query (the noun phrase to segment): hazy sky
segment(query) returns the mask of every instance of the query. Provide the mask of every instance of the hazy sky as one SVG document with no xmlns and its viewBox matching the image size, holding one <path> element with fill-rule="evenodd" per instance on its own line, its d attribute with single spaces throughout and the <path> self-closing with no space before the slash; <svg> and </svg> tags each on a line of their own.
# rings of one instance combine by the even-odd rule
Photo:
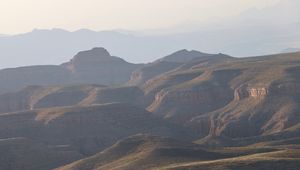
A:
<svg viewBox="0 0 300 170">
<path fill-rule="evenodd" d="M 122 29 L 133 30 L 156 29 L 168 28 L 195 22 L 203 23 L 209 20 L 220 19 L 236 15 L 246 10 L 254 7 L 261 8 L 272 5 L 280 0 L 0 0 L 0 34 L 12 34 L 30 31 L 35 28 L 45 29 L 56 28 L 61 28 L 70 30 L 74 30 L 82 28 L 86 28 L 96 30 Z"/>
</svg>

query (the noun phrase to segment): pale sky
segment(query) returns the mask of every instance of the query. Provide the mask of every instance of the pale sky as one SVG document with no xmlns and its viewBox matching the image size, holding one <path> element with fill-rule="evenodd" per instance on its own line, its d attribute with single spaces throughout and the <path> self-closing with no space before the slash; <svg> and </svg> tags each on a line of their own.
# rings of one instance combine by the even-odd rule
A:
<svg viewBox="0 0 300 170">
<path fill-rule="evenodd" d="M 178 25 L 195 22 L 204 23 L 216 19 L 224 18 L 237 15 L 242 12 L 251 8 L 263 8 L 279 1 L 280 0 L 0 0 L 0 34 L 16 34 L 30 31 L 35 28 L 42 29 L 60 28 L 73 31 L 78 29 L 85 28 L 99 31 L 102 30 L 118 29 L 135 30 L 158 29 L 170 28 Z"/>
</svg>

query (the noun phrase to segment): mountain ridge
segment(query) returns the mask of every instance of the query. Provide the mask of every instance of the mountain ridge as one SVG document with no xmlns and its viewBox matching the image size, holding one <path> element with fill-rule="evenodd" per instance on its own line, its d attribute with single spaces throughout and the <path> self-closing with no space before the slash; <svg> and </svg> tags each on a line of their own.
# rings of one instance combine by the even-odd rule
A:
<svg viewBox="0 0 300 170">
<path fill-rule="evenodd" d="M 46 156 L 58 155 L 57 159 L 51 159 L 52 164 L 50 168 L 107 169 L 138 169 L 142 167 L 146 169 L 183 169 L 187 168 L 194 169 L 200 168 L 215 169 L 241 169 L 254 167 L 271 169 L 282 168 L 294 169 L 298 167 L 300 124 L 299 112 L 300 58 L 300 52 L 286 53 L 256 57 L 236 58 L 223 54 L 204 54 L 200 52 L 183 50 L 173 53 L 160 61 L 139 65 L 127 74 L 127 80 L 117 85 L 102 85 L 95 82 L 94 78 L 98 79 L 104 71 L 100 69 L 112 67 L 107 63 L 129 64 L 123 60 L 112 56 L 103 48 L 95 48 L 91 50 L 80 52 L 70 61 L 59 66 L 38 66 L 8 70 L 16 75 L 20 74 L 18 81 L 26 80 L 30 74 L 36 74 L 48 81 L 42 85 L 35 79 L 22 89 L 0 95 L 0 146 L 2 141 L 9 146 L 7 153 L 15 153 L 13 146 L 21 146 L 16 152 L 22 155 L 26 144 L 31 148 L 35 150 L 37 155 L 44 151 Z M 93 79 L 92 83 L 67 82 L 62 74 L 65 69 L 69 74 L 83 77 L 82 82 Z M 49 75 L 53 75 L 52 69 L 65 80 L 54 85 L 49 82 Z M 17 166 L 25 165 L 16 158 Z M 50 166 L 44 165 L 37 169 L 46 169 Z M 1 70 L 0 74 L 5 75 L 7 70 Z M 109 71 L 104 75 L 115 75 Z M 26 139 L 21 141 L 16 145 L 17 139 Z M 59 162 L 66 155 L 66 161 Z M 89 74 L 96 76 L 90 79 Z M 56 68 L 63 68 L 62 72 Z M 7 82 L 0 81 L 0 85 Z"/>
</svg>

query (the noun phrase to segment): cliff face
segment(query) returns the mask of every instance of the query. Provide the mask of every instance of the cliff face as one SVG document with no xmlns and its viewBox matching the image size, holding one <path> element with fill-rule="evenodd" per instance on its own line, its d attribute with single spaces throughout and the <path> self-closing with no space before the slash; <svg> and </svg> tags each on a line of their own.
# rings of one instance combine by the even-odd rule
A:
<svg viewBox="0 0 300 170">
<path fill-rule="evenodd" d="M 279 95 L 277 96 L 291 95 L 291 96 L 299 94 L 300 92 L 299 87 L 300 89 L 300 84 L 295 82 L 288 82 L 290 83 L 285 83 L 275 84 L 270 86 L 260 87 L 252 87 L 247 85 L 243 85 L 235 90 L 234 93 L 236 101 L 237 100 L 241 100 L 250 97 L 258 99 L 262 99 L 268 96 L 272 96 Z"/>
<path fill-rule="evenodd" d="M 255 98 L 263 98 L 267 96 L 269 92 L 268 88 L 266 87 L 249 87 L 246 85 L 242 85 L 242 86 L 238 88 L 234 91 L 234 95 L 236 100 L 242 100 L 242 99 L 250 97 Z"/>
</svg>

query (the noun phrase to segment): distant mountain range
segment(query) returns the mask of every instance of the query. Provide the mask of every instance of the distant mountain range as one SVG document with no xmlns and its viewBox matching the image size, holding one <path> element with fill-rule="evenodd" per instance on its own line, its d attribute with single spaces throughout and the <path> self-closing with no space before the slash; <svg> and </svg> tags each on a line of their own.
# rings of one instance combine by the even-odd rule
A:
<svg viewBox="0 0 300 170">
<path fill-rule="evenodd" d="M 300 26 L 300 16 L 298 8 L 299 4 L 299 0 L 284 0 L 278 4 L 261 10 L 253 9 L 243 13 L 235 17 L 206 25 L 199 25 L 196 23 L 191 23 L 188 27 L 193 29 L 175 33 L 167 34 L 165 30 L 165 34 L 148 34 L 130 31 L 102 31 L 98 32 L 85 29 L 72 32 L 60 29 L 44 30 L 35 29 L 31 32 L 18 35 L 0 37 L 0 55 L 1 59 L 0 68 L 14 67 L 19 66 L 49 64 L 60 64 L 68 59 L 77 52 L 99 46 L 104 47 L 110 51 L 114 56 L 121 56 L 128 61 L 135 63 L 142 63 L 149 62 L 171 53 L 179 49 L 193 49 L 213 53 L 220 52 L 232 55 L 237 57 L 254 56 L 275 53 L 290 47 L 300 47 L 300 34 L 298 30 Z"/>
<path fill-rule="evenodd" d="M 120 33 L 112 31 L 104 32 L 97 32 L 86 30 L 81 30 L 74 32 L 70 32 L 58 29 L 50 30 L 36 30 L 32 32 L 20 35 L 0 37 L 0 48 L 2 59 L 0 68 L 31 65 L 35 65 L 58 64 L 68 59 L 72 55 L 79 51 L 96 46 L 102 46 L 110 50 L 113 55 L 122 56 L 127 60 L 136 63 L 142 63 L 151 61 L 172 52 L 182 48 L 201 50 L 211 52 L 215 52 L 219 51 L 236 56 L 245 56 L 266 54 L 275 53 L 279 51 L 290 46 L 296 46 L 299 42 L 300 36 L 294 28 L 298 28 L 299 25 L 291 25 L 282 31 L 274 30 L 264 27 L 259 27 L 259 29 L 247 28 L 238 28 L 234 29 L 228 28 L 217 30 L 195 32 L 170 35 L 152 36 L 138 36 Z M 271 34 L 265 34 L 266 31 Z"/>
</svg>

